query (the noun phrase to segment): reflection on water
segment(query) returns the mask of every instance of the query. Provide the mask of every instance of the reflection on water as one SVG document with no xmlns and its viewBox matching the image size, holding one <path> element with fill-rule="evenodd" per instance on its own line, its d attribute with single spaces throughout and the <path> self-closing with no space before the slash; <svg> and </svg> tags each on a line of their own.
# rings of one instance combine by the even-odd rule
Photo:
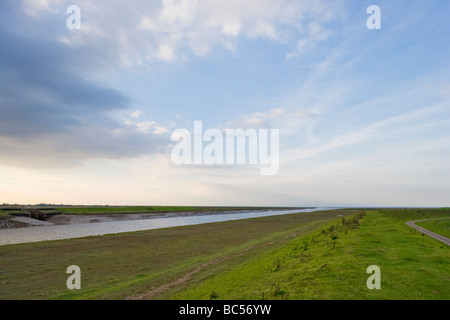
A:
<svg viewBox="0 0 450 320">
<path fill-rule="evenodd" d="M 272 211 L 274 210 L 251 212 L 206 215 L 200 216 L 191 216 L 151 219 L 120 221 L 83 224 L 42 226 L 10 229 L 4 229 L 0 230 L 0 245 L 34 242 L 50 240 L 57 240 L 118 233 L 147 230 L 200 224 L 207 223 L 260 217 L 303 212 L 310 212 L 322 210 L 328 210 L 331 208 L 317 208 L 313 209 L 306 209 L 288 210 Z"/>
</svg>

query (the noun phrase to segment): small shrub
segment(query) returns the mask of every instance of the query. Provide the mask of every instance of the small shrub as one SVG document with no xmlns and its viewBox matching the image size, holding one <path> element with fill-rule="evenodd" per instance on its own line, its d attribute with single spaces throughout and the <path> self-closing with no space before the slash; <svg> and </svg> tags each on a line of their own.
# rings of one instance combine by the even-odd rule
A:
<svg viewBox="0 0 450 320">
<path fill-rule="evenodd" d="M 218 298 L 218 293 L 214 291 L 212 291 L 210 295 L 210 300 L 213 300 Z"/>
<path fill-rule="evenodd" d="M 304 240 L 303 243 L 303 251 L 307 251 L 308 249 L 309 244 L 307 240 Z"/>
<path fill-rule="evenodd" d="M 280 267 L 281 267 L 281 263 L 279 258 L 276 258 L 276 259 L 273 264 L 272 272 L 276 272 L 279 271 Z"/>
<path fill-rule="evenodd" d="M 273 283 L 271 286 L 272 291 L 274 296 L 285 296 L 288 294 L 283 290 L 281 288 L 281 286 L 277 283 Z"/>
</svg>

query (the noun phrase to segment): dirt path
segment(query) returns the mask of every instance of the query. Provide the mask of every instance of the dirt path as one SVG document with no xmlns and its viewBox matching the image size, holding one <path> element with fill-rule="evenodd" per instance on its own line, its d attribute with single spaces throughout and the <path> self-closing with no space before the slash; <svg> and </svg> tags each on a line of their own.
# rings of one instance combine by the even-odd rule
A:
<svg viewBox="0 0 450 320">
<path fill-rule="evenodd" d="M 162 285 L 147 292 L 135 294 L 125 298 L 125 300 L 147 300 L 151 299 L 160 294 L 172 288 L 183 284 L 191 279 L 193 275 L 212 265 L 218 264 L 228 260 L 233 257 L 242 256 L 246 252 L 251 250 L 257 247 L 263 247 L 275 244 L 275 240 L 273 240 L 268 242 L 257 245 L 254 245 L 239 251 L 233 253 L 218 259 L 207 262 L 197 267 L 193 270 L 185 274 L 179 278 L 172 281 L 168 283 Z M 298 232 L 293 232 L 283 237 L 282 240 L 284 240 L 298 236 Z M 306 228 L 300 230 L 301 233 L 308 229 Z"/>
<path fill-rule="evenodd" d="M 415 223 L 423 221 L 434 220 L 446 219 L 450 219 L 450 218 L 436 218 L 432 219 L 428 219 L 411 221 L 410 221 L 406 223 L 406 224 L 415 229 L 431 237 L 448 245 L 450 245 L 450 239 L 441 235 L 437 234 L 426 229 L 416 225 Z"/>
<path fill-rule="evenodd" d="M 127 297 L 126 300 L 147 300 L 151 299 L 157 295 L 160 294 L 173 287 L 178 286 L 190 280 L 192 276 L 202 270 L 211 265 L 217 264 L 227 260 L 231 257 L 224 257 L 224 258 L 211 261 L 202 265 L 198 267 L 192 271 L 185 274 L 181 277 L 171 282 L 165 284 L 148 292 L 138 294 Z"/>
<path fill-rule="evenodd" d="M 210 261 L 199 266 L 192 271 L 185 274 L 179 278 L 172 281 L 168 283 L 162 285 L 150 291 L 143 293 L 135 294 L 124 299 L 128 300 L 148 300 L 174 287 L 181 285 L 186 282 L 190 280 L 192 276 L 201 271 L 209 266 L 218 264 L 228 260 L 233 257 L 242 255 L 246 252 L 259 246 L 255 245 L 242 250 L 237 252 L 212 261 Z M 272 245 L 275 241 L 271 241 L 260 245 L 262 247 Z"/>
</svg>

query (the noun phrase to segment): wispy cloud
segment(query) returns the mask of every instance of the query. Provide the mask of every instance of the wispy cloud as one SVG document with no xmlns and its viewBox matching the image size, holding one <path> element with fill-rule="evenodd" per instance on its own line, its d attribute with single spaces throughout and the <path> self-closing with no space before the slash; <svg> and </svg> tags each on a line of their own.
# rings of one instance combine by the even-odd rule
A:
<svg viewBox="0 0 450 320">
<path fill-rule="evenodd" d="M 303 0 L 178 0 L 97 1 L 80 0 L 75 3 L 68 0 L 2 0 L 0 4 L 0 177 L 0 195 L 20 201 L 27 193 L 37 201 L 75 202 L 80 198 L 92 203 L 119 201 L 123 203 L 308 205 L 333 204 L 440 204 L 448 200 L 449 182 L 449 80 L 448 3 L 436 0 L 393 1 L 381 0 L 382 30 L 368 30 L 365 25 L 367 17 L 365 4 L 347 1 Z M 280 128 L 280 170 L 276 176 L 260 177 L 258 168 L 249 166 L 218 166 L 176 167 L 170 160 L 170 131 L 182 127 L 191 128 L 194 120 L 202 120 L 206 127 L 227 128 Z M 73 3 L 81 8 L 81 30 L 68 30 L 66 8 Z"/>
<path fill-rule="evenodd" d="M 126 4 L 120 1 L 96 2 L 81 0 L 76 3 L 82 10 L 82 28 L 74 35 L 66 36 L 60 35 L 60 40 L 73 46 L 79 46 L 96 43 L 102 43 L 105 50 L 112 50 L 115 54 L 119 64 L 123 66 L 149 65 L 158 61 L 171 62 L 192 54 L 200 56 L 206 55 L 216 48 L 221 48 L 232 52 L 236 51 L 239 38 L 244 37 L 251 39 L 265 39 L 281 43 L 297 43 L 294 52 L 308 49 L 300 44 L 306 41 L 310 43 L 324 40 L 331 34 L 329 29 L 321 25 L 335 18 L 338 6 L 337 2 L 331 5 L 325 1 L 309 0 L 298 1 L 280 0 L 250 0 L 246 1 L 232 0 L 163 0 L 159 3 L 154 1 L 134 1 Z M 22 10 L 35 19 L 43 16 L 60 15 L 71 2 L 60 0 L 30 1 L 22 0 Z"/>
</svg>

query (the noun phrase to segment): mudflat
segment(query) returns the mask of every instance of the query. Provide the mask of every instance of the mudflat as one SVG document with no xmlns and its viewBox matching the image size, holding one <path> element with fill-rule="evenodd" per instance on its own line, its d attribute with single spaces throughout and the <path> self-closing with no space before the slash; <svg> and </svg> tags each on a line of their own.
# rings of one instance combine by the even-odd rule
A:
<svg viewBox="0 0 450 320">
<path fill-rule="evenodd" d="M 101 214 L 79 215 L 62 214 L 49 217 L 46 221 L 56 225 L 80 224 L 89 223 L 109 222 L 120 221 L 150 219 L 178 217 L 197 216 L 209 215 L 242 213 L 250 210 L 241 210 L 219 211 L 215 210 L 213 211 L 189 211 L 171 212 L 137 213 L 115 213 Z M 268 211 L 266 210 L 251 210 L 251 212 L 264 211 Z"/>
</svg>

